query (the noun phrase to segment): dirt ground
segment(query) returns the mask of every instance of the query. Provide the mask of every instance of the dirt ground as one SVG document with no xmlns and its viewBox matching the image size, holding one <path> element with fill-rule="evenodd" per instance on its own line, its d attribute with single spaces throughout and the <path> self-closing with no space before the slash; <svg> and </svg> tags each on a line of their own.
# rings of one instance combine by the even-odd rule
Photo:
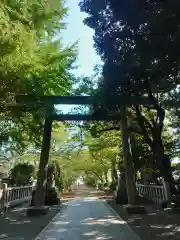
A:
<svg viewBox="0 0 180 240">
<path fill-rule="evenodd" d="M 120 217 L 124 219 L 133 230 L 139 235 L 142 240 L 146 239 L 147 240 L 175 240 L 180 239 L 180 215 L 178 214 L 173 214 L 168 212 L 167 210 L 159 209 L 151 205 L 146 205 L 147 213 L 143 214 L 134 214 L 136 215 L 127 214 L 123 206 L 117 204 L 116 205 L 115 200 L 110 199 L 112 200 L 107 200 L 107 203 L 118 213 Z"/>
<path fill-rule="evenodd" d="M 47 215 L 35 217 L 27 217 L 26 214 L 27 207 L 20 207 L 10 210 L 4 214 L 0 216 L 0 239 L 5 240 L 31 240 L 35 239 L 37 235 L 41 232 L 57 213 L 62 210 L 63 205 L 59 205 L 61 206 L 55 206 L 51 207 Z"/>
</svg>

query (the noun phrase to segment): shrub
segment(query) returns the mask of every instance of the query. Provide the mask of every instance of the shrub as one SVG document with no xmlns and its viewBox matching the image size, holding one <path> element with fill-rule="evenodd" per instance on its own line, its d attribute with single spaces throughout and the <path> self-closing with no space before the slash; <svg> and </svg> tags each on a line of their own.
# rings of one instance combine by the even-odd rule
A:
<svg viewBox="0 0 180 240">
<path fill-rule="evenodd" d="M 34 166 L 30 164 L 26 163 L 19 163 L 12 168 L 10 172 L 10 181 L 11 185 L 13 185 L 20 186 L 30 184 L 34 176 L 35 170 Z"/>
<path fill-rule="evenodd" d="M 115 191 L 116 190 L 117 182 L 118 181 L 112 181 L 109 187 L 112 191 Z"/>
</svg>

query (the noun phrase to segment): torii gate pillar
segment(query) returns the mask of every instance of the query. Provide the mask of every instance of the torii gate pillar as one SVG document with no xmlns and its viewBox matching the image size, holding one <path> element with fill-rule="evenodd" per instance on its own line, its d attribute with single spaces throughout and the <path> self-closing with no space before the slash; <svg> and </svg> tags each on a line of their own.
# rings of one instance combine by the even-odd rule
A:
<svg viewBox="0 0 180 240">
<path fill-rule="evenodd" d="M 134 171 L 131 152 L 130 150 L 129 137 L 127 122 L 126 110 L 126 106 L 130 106 L 135 104 L 143 104 L 150 105 L 155 103 L 146 98 L 141 98 L 137 99 L 127 98 L 123 104 L 124 98 L 121 98 L 122 103 L 121 112 L 121 133 L 123 144 L 123 149 L 125 162 L 126 180 L 126 184 L 128 195 L 128 202 L 130 206 L 128 211 L 132 213 L 134 212 L 142 212 L 144 211 L 142 207 L 138 208 L 137 205 L 134 209 L 135 199 L 135 184 L 133 180 Z M 45 117 L 45 121 L 43 137 L 41 153 L 40 159 L 38 176 L 37 189 L 35 199 L 35 208 L 29 209 L 28 211 L 30 215 L 36 215 L 43 214 L 47 212 L 47 208 L 44 207 L 45 197 L 45 189 L 44 185 L 46 178 L 46 167 L 48 163 L 49 154 L 50 148 L 51 137 L 52 123 L 53 119 L 51 114 Z M 49 105 L 58 104 L 91 104 L 95 103 L 93 98 L 88 96 L 64 96 L 66 97 L 58 96 L 46 96 L 34 98 L 34 96 L 21 95 L 16 98 L 18 103 L 32 104 L 34 102 L 38 104 L 51 104 Z M 54 120 L 102 120 L 113 120 L 113 117 L 108 115 L 102 116 L 92 115 L 82 115 L 78 117 L 76 115 L 72 116 L 69 115 L 64 117 L 60 116 L 54 116 Z"/>
</svg>

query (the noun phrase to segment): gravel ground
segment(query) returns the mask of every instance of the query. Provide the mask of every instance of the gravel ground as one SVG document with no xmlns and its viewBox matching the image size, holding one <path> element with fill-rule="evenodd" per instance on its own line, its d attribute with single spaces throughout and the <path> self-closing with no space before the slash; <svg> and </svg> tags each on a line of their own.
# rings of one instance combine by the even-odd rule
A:
<svg viewBox="0 0 180 240">
<path fill-rule="evenodd" d="M 64 206 L 62 205 L 58 205 L 60 206 L 54 206 L 50 208 L 50 210 L 47 215 L 43 216 L 35 217 L 27 217 L 26 214 L 26 207 L 13 209 L 4 214 L 0 216 L 0 240 L 31 240 L 35 239 L 37 235 L 41 232 L 41 230 L 45 228 L 46 226 Z"/>
<path fill-rule="evenodd" d="M 144 214 L 131 215 L 126 213 L 124 209 L 121 205 L 116 204 L 114 200 L 107 200 L 107 202 L 128 224 L 140 237 L 142 240 L 146 239 L 147 240 L 175 240 L 179 239 L 180 240 L 180 215 L 178 214 L 173 214 L 168 212 L 167 210 L 159 209 L 152 207 L 152 205 L 146 205 L 146 206 L 148 213 Z"/>
</svg>

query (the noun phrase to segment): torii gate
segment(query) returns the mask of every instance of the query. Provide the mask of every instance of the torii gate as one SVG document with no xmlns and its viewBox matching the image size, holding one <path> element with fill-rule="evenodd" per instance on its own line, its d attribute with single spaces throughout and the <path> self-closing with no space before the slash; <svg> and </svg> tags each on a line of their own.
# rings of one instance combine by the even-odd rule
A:
<svg viewBox="0 0 180 240">
<path fill-rule="evenodd" d="M 118 99 L 121 106 L 121 115 L 109 115 L 105 113 L 99 114 L 95 113 L 86 115 L 78 114 L 53 114 L 54 104 L 85 105 L 93 105 L 99 103 L 96 99 L 90 96 L 45 96 L 23 95 L 16 95 L 16 102 L 18 106 L 32 107 L 35 106 L 48 106 L 48 111 L 45 117 L 44 129 L 43 136 L 38 174 L 37 189 L 35 199 L 35 207 L 43 207 L 45 195 L 43 186 L 46 179 L 46 167 L 48 163 L 50 147 L 52 124 L 53 120 L 60 121 L 106 121 L 119 120 L 121 124 L 121 133 L 123 145 L 124 158 L 126 173 L 126 182 L 128 197 L 128 204 L 134 204 L 134 195 L 132 191 L 134 187 L 133 176 L 133 169 L 132 158 L 130 149 L 128 128 L 127 123 L 126 111 L 126 107 L 141 105 L 154 105 L 155 102 L 146 97 L 131 97 L 125 98 L 121 97 Z"/>
</svg>

